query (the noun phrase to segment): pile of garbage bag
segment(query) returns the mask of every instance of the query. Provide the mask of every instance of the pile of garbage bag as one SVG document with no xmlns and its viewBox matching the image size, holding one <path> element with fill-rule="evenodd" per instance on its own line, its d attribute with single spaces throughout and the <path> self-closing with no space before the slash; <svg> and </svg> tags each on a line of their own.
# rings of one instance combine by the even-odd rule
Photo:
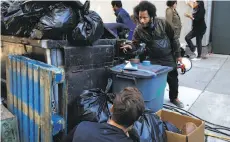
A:
<svg viewBox="0 0 230 142">
<path fill-rule="evenodd" d="M 96 12 L 89 10 L 90 6 L 90 2 L 86 1 L 83 5 L 80 1 L 35 1 L 31 0 L 29 1 L 1 1 L 1 23 L 2 35 L 9 35 L 21 37 L 25 37 L 33 39 L 43 39 L 64 40 L 68 40 L 71 44 L 78 45 L 89 45 L 101 38 L 104 32 L 104 25 L 102 20 L 100 16 Z"/>
</svg>

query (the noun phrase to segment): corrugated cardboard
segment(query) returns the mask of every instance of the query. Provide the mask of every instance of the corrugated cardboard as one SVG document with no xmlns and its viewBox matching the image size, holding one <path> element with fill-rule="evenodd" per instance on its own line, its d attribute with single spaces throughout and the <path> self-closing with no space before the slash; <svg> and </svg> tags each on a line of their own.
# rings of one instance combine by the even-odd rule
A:
<svg viewBox="0 0 230 142">
<path fill-rule="evenodd" d="M 167 131 L 166 131 L 168 142 L 204 142 L 204 133 L 205 125 L 203 121 L 190 117 L 182 115 L 176 113 L 163 110 L 161 110 L 156 113 L 163 121 L 167 121 L 173 124 L 178 128 L 181 129 L 184 124 L 188 122 L 193 122 L 197 127 L 197 129 L 188 135 L 183 135 Z"/>
</svg>

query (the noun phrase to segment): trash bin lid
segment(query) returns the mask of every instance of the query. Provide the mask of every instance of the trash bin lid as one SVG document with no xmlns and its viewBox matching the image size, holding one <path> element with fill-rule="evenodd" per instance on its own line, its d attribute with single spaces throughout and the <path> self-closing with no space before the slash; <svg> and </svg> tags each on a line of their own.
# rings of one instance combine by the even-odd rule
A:
<svg viewBox="0 0 230 142">
<path fill-rule="evenodd" d="M 158 75 L 170 72 L 173 68 L 172 67 L 157 65 L 151 65 L 145 66 L 141 64 L 139 64 L 137 65 L 138 69 L 136 71 L 124 70 L 125 64 L 121 64 L 116 66 L 115 66 L 110 69 L 110 70 L 113 74 L 117 74 L 122 75 L 130 76 L 138 78 L 152 78 L 158 76 Z"/>
</svg>

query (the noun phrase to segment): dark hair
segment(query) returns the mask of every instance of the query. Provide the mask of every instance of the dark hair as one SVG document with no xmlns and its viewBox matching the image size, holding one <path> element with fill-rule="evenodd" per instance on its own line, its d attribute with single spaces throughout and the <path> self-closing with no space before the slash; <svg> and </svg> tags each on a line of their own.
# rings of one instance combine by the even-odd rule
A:
<svg viewBox="0 0 230 142">
<path fill-rule="evenodd" d="M 119 0 L 113 0 L 111 3 L 111 4 L 113 7 L 116 6 L 119 8 L 123 7 L 122 6 L 122 2 Z"/>
<path fill-rule="evenodd" d="M 140 11 L 147 11 L 149 16 L 151 17 L 149 18 L 155 18 L 156 14 L 156 9 L 155 5 L 148 1 L 142 1 L 135 7 L 134 8 L 134 17 L 136 18 L 140 17 L 138 16 Z"/>
<path fill-rule="evenodd" d="M 135 8 L 134 6 L 133 13 L 133 17 L 135 21 L 137 21 L 138 24 L 139 22 L 139 9 L 138 4 Z"/>
<path fill-rule="evenodd" d="M 140 116 L 141 116 L 145 109 L 145 105 L 140 92 L 137 88 L 129 87 L 128 87 L 123 90 L 123 91 L 116 95 L 116 96 L 113 103 L 113 111 L 111 119 L 113 120 L 120 125 L 121 125 L 127 128 L 128 127 L 134 124 L 135 120 L 136 122 Z"/>
<path fill-rule="evenodd" d="M 201 0 L 197 0 L 198 6 L 198 7 L 203 8 L 204 8 L 204 2 Z"/>
<path fill-rule="evenodd" d="M 177 1 L 168 0 L 166 3 L 166 4 L 168 7 L 172 7 L 176 2 L 177 4 Z"/>
</svg>

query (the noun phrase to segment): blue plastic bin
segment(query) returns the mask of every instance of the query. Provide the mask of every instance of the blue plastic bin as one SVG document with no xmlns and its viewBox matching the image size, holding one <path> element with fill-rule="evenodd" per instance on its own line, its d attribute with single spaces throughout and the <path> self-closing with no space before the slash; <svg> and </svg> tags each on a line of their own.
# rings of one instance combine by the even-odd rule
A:
<svg viewBox="0 0 230 142">
<path fill-rule="evenodd" d="M 156 65 L 151 65 L 145 66 L 141 64 L 138 64 L 138 70 L 136 71 L 131 71 L 123 70 L 123 69 L 125 65 L 121 64 L 114 67 L 110 69 L 112 73 L 113 79 L 113 86 L 112 84 L 113 93 L 117 93 L 124 89 L 126 87 L 136 87 L 142 92 L 143 98 L 145 102 L 146 107 L 156 112 L 161 109 L 163 108 L 164 95 L 165 87 L 166 87 L 167 75 L 172 69 L 171 67 Z"/>
</svg>

